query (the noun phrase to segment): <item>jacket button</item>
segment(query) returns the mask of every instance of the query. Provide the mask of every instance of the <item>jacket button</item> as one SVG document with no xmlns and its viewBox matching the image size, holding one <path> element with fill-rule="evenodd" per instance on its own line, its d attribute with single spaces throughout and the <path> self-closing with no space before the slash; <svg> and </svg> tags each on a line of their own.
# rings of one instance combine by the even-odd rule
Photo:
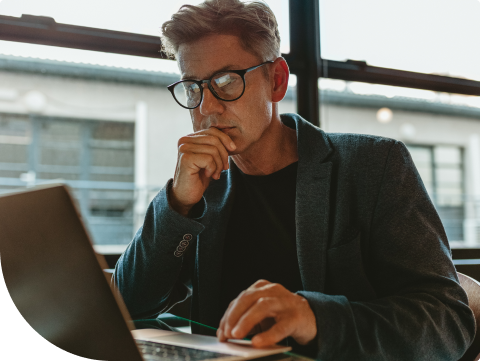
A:
<svg viewBox="0 0 480 361">
<path fill-rule="evenodd" d="M 189 241 L 192 239 L 192 235 L 190 234 L 185 234 L 183 237 L 184 240 Z"/>
<path fill-rule="evenodd" d="M 181 252 L 177 250 L 177 251 L 174 252 L 174 255 L 177 257 L 181 257 L 183 254 L 183 252 Z"/>
<path fill-rule="evenodd" d="M 176 250 L 183 253 L 186 249 L 186 247 L 184 247 L 178 246 Z"/>
<path fill-rule="evenodd" d="M 189 242 L 185 240 L 184 240 L 180 242 L 179 246 L 183 247 L 187 247 L 189 244 Z"/>
</svg>

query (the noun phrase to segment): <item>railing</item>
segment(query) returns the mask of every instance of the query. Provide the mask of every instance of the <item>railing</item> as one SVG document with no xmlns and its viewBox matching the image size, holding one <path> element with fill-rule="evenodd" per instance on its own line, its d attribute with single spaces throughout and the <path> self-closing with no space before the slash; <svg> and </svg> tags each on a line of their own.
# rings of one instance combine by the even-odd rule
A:
<svg viewBox="0 0 480 361">
<path fill-rule="evenodd" d="M 65 184 L 70 187 L 85 225 L 89 232 L 95 245 L 108 246 L 129 244 L 138 225 L 134 220 L 139 218 L 135 213 L 140 213 L 143 220 L 150 195 L 158 192 L 159 188 L 150 188 L 146 191 L 136 189 L 134 183 L 120 182 L 110 182 L 79 180 L 68 180 L 56 179 L 52 180 L 30 179 L 0 178 L 0 193 L 5 193 L 20 190 L 39 185 L 56 184 Z M 145 205 L 141 211 L 138 207 L 138 203 Z"/>
<path fill-rule="evenodd" d="M 71 187 L 78 204 L 83 219 L 91 235 L 94 242 L 100 249 L 111 250 L 106 253 L 116 253 L 131 241 L 136 230 L 142 225 L 146 210 L 151 200 L 159 191 L 161 187 L 136 188 L 134 183 L 120 182 L 45 180 L 24 181 L 12 178 L 0 178 L 0 193 L 9 192 L 28 187 L 45 184 L 64 183 Z M 432 198 L 442 203 L 435 206 L 443 224 L 448 238 L 452 248 L 463 247 L 480 247 L 480 196 L 463 195 L 449 196 L 436 193 Z M 97 208 L 96 212 L 92 211 L 93 202 Z"/>
</svg>

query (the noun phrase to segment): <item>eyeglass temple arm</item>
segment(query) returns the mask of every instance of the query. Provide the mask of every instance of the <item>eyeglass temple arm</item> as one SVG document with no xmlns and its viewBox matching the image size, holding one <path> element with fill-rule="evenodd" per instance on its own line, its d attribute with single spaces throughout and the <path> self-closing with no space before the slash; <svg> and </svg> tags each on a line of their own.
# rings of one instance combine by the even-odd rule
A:
<svg viewBox="0 0 480 361">
<path fill-rule="evenodd" d="M 267 61 L 251 68 L 245 70 L 245 73 L 247 73 L 258 68 L 259 67 L 260 67 L 268 63 L 272 63 L 275 61 L 269 60 L 271 61 Z"/>
</svg>

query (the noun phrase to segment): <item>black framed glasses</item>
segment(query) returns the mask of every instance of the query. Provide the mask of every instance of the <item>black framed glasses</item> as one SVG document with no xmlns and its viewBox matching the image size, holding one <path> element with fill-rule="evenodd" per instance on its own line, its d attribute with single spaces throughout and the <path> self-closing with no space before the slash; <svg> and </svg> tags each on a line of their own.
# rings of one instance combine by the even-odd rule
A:
<svg viewBox="0 0 480 361">
<path fill-rule="evenodd" d="M 195 109 L 200 105 L 203 99 L 203 84 L 206 83 L 209 89 L 216 98 L 223 101 L 234 101 L 238 99 L 244 94 L 245 88 L 245 74 L 262 66 L 268 63 L 272 63 L 275 61 L 267 61 L 258 65 L 242 70 L 230 70 L 217 73 L 208 79 L 204 80 L 195 80 L 187 79 L 176 82 L 167 87 L 178 104 L 187 109 Z"/>
</svg>

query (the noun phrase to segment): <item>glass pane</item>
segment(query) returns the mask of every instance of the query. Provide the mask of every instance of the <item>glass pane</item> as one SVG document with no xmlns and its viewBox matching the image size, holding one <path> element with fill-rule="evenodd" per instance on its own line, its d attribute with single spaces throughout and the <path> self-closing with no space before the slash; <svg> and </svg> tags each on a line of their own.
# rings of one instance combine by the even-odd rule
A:
<svg viewBox="0 0 480 361">
<path fill-rule="evenodd" d="M 436 170 L 436 176 L 438 180 L 437 182 L 440 186 L 440 184 L 445 185 L 452 185 L 457 186 L 462 184 L 462 173 L 461 169 L 456 169 L 442 168 L 438 167 Z"/>
<path fill-rule="evenodd" d="M 421 147 L 409 146 L 408 148 L 419 173 L 421 177 L 425 187 L 430 194 L 433 192 L 433 182 L 432 171 L 433 173 L 432 164 L 432 159 L 431 148 L 427 147 Z"/>
<path fill-rule="evenodd" d="M 27 163 L 28 158 L 27 157 L 27 146 L 24 145 L 0 143 L 0 162 L 5 163 Z M 7 165 L 4 166 L 7 167 Z"/>
<path fill-rule="evenodd" d="M 134 128 L 132 124 L 126 123 L 103 122 L 98 124 L 95 124 L 92 135 L 92 139 L 99 140 L 122 141 L 128 142 L 124 146 L 132 148 L 133 144 L 132 142 L 133 138 Z M 121 143 L 116 143 L 119 145 Z"/>
<path fill-rule="evenodd" d="M 14 114 L 6 114 L 0 112 L 0 178 L 18 179 L 24 172 L 28 171 L 28 147 L 31 142 L 31 125 L 28 117 Z M 7 179 L 4 183 L 8 183 Z"/>
<path fill-rule="evenodd" d="M 103 122 L 93 125 L 92 138 L 89 143 L 90 144 L 91 164 L 90 180 L 99 181 L 107 181 L 134 182 L 134 125 L 127 123 Z"/>
<path fill-rule="evenodd" d="M 457 147 L 451 147 L 439 146 L 434 148 L 434 152 L 435 162 L 439 164 L 455 166 L 455 165 L 459 166 L 462 162 L 461 157 L 461 150 Z"/>
<path fill-rule="evenodd" d="M 90 210 L 92 215 L 107 217 L 126 216 L 131 215 L 133 202 L 133 195 L 131 191 L 105 191 L 95 190 L 90 192 Z"/>
<path fill-rule="evenodd" d="M 412 158 L 417 166 L 418 168 L 419 166 L 426 167 L 431 167 L 432 158 L 431 156 L 431 152 L 429 148 L 412 146 L 408 148 L 412 157 Z"/>
<path fill-rule="evenodd" d="M 320 25 L 322 56 L 327 59 L 343 61 L 347 59 L 364 60 L 370 65 L 426 73 L 432 73 L 480 80 L 480 70 L 477 65 L 480 61 L 480 52 L 478 46 L 472 46 L 466 39 L 480 32 L 480 3 L 473 0 L 469 1 L 395 0 L 390 1 L 374 0 L 357 1 L 353 0 L 320 0 Z"/>
<path fill-rule="evenodd" d="M 90 230 L 94 238 L 102 240 L 102 245 L 111 245 L 128 244 L 131 240 L 132 236 L 131 232 L 134 225 L 132 212 L 134 200 L 133 192 L 129 191 L 115 191 L 93 190 L 89 192 L 89 212 L 91 216 L 89 220 L 89 224 Z"/>
</svg>

